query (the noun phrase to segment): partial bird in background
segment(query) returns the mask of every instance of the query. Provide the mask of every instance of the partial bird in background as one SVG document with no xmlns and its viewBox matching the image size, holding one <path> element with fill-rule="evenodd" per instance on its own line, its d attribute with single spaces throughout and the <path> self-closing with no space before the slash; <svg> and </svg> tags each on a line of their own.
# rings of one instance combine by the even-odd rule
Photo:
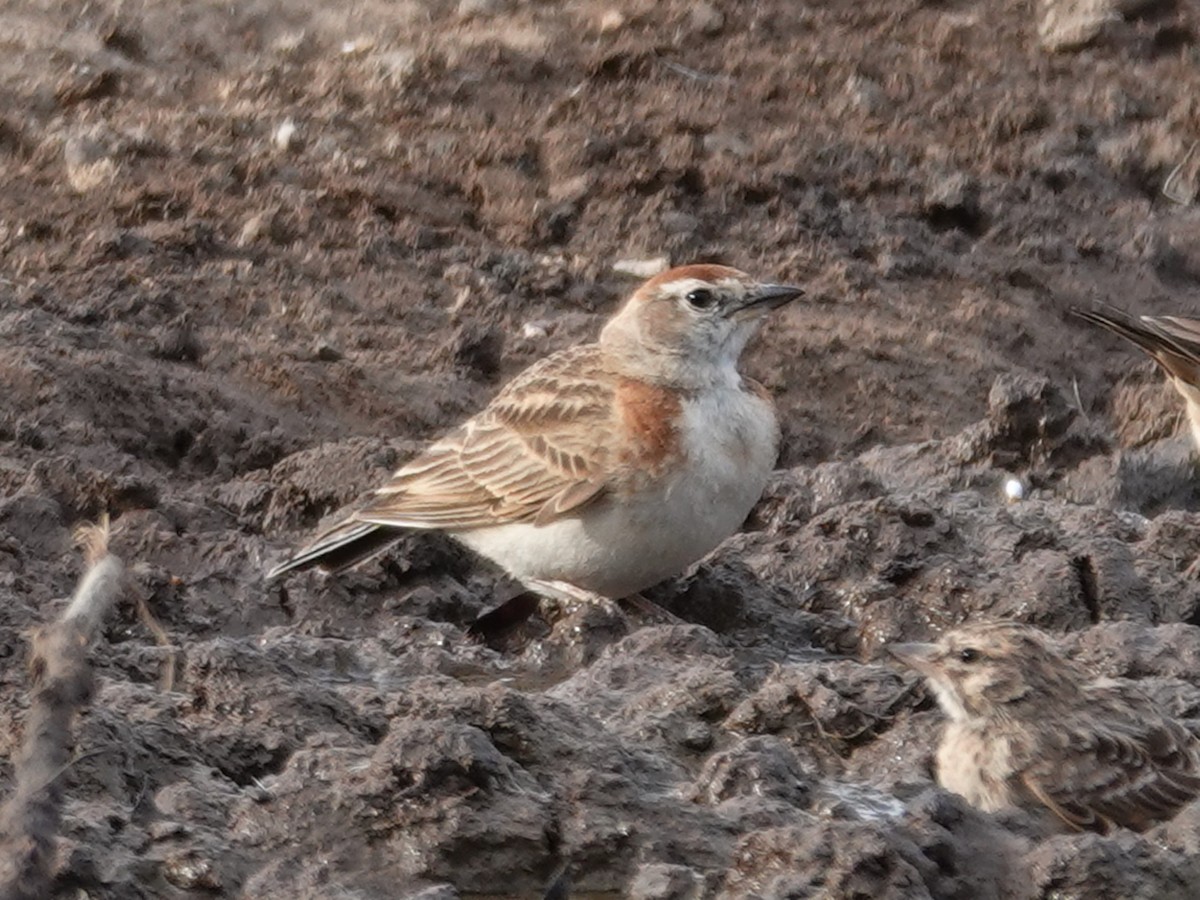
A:
<svg viewBox="0 0 1200 900">
<path fill-rule="evenodd" d="M 1200 741 L 1180 722 L 1167 714 L 1133 684 L 1098 677 L 1060 652 L 1048 637 L 1034 627 L 1008 622 L 967 624 L 945 634 L 937 643 L 890 644 L 888 650 L 895 658 L 924 676 L 948 719 L 936 756 L 938 783 L 986 812 L 1013 807 L 1048 811 L 1062 827 L 1105 832 L 1116 826 L 1142 830 L 1171 817 L 1200 794 Z"/>
<path fill-rule="evenodd" d="M 1073 309 L 1073 313 L 1081 318 L 1103 327 L 1129 340 L 1144 350 L 1161 368 L 1174 388 L 1184 399 L 1194 443 L 1200 450 L 1200 319 L 1174 316 L 1145 316 L 1135 317 L 1117 308 L 1107 306 L 1102 309 L 1091 310 Z"/>
</svg>

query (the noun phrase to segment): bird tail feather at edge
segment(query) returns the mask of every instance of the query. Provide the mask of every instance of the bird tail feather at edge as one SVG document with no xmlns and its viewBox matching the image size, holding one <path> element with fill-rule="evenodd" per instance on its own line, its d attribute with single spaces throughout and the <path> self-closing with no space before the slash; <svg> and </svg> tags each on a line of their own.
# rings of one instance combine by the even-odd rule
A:
<svg viewBox="0 0 1200 900">
<path fill-rule="evenodd" d="M 1140 323 L 1131 315 L 1115 307 L 1106 307 L 1102 310 L 1089 310 L 1072 308 L 1071 312 L 1078 317 L 1100 326 L 1129 340 L 1148 351 L 1159 349 L 1161 341 L 1155 333 Z"/>
<path fill-rule="evenodd" d="M 1129 340 L 1153 356 L 1158 353 L 1165 351 L 1176 354 L 1184 359 L 1198 359 L 1195 351 L 1181 345 L 1177 339 L 1164 330 L 1161 326 L 1140 320 L 1118 308 L 1106 305 L 1103 310 L 1086 310 L 1075 308 L 1071 310 L 1073 314 L 1085 320 L 1098 325 Z"/>
<path fill-rule="evenodd" d="M 290 571 L 297 570 L 302 571 L 316 566 L 329 573 L 336 573 L 366 560 L 382 552 L 402 537 L 402 532 L 375 524 L 350 519 L 335 525 L 317 536 L 267 573 L 266 580 L 273 580 Z"/>
</svg>

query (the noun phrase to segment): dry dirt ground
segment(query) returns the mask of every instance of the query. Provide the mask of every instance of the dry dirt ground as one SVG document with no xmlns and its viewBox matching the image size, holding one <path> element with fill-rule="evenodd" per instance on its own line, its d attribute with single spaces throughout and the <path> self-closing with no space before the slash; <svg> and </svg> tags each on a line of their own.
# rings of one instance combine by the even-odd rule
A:
<svg viewBox="0 0 1200 900">
<path fill-rule="evenodd" d="M 1030 621 L 1058 633 L 1101 673 L 1134 679 L 1181 717 L 1200 716 L 1200 586 L 1187 569 L 1200 554 L 1200 499 L 1175 403 L 1150 365 L 1116 340 L 1070 318 L 1069 307 L 1106 301 L 1150 313 L 1196 310 L 1200 268 L 1197 162 L 1187 151 L 1200 134 L 1200 17 L 1185 1 L 1124 2 L 1083 49 L 1050 51 L 1038 36 L 1043 4 L 1008 0 L 711 0 L 428 0 L 345 4 L 5 0 L 0 12 L 0 753 L 9 759 L 26 710 L 25 635 L 57 613 L 80 571 L 69 529 L 107 509 L 122 529 L 116 547 L 175 650 L 161 647 L 127 608 L 94 648 L 102 678 L 70 768 L 54 898 L 537 897 L 559 871 L 575 897 L 1192 897 L 1200 872 L 1200 808 L 1148 835 L 1032 837 L 1020 817 L 981 816 L 931 784 L 930 753 L 940 718 L 919 684 L 886 664 L 881 645 L 987 615 Z M 630 286 L 613 262 L 652 257 L 721 261 L 810 288 L 752 350 L 747 367 L 777 395 L 786 425 L 781 470 L 743 534 L 653 597 L 692 625 L 649 625 L 597 608 L 535 618 L 515 641 L 480 643 L 465 627 L 500 596 L 494 574 L 445 542 L 419 539 L 345 577 L 263 584 L 264 566 L 440 430 L 482 405 L 504 379 L 547 351 L 590 337 Z M 1026 500 L 1006 504 L 999 486 L 1010 475 L 1025 480 Z"/>
</svg>

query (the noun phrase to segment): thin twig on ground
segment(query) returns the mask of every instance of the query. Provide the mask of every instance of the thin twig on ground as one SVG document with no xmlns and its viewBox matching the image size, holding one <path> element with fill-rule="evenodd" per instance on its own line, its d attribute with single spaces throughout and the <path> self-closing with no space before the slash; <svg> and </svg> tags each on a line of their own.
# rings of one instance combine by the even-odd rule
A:
<svg viewBox="0 0 1200 900">
<path fill-rule="evenodd" d="M 32 638 L 30 662 L 32 693 L 22 746 L 14 762 L 14 792 L 0 810 L 0 900 L 34 900 L 50 896 L 53 878 L 54 844 L 60 822 L 62 794 L 59 776 L 69 767 L 73 748 L 73 727 L 76 714 L 86 706 L 93 690 L 93 675 L 86 651 L 121 590 L 124 568 L 121 560 L 108 552 L 109 529 L 106 517 L 97 525 L 84 526 L 77 531 L 77 541 L 84 550 L 88 566 L 66 610 L 58 620 L 38 630 Z"/>
<path fill-rule="evenodd" d="M 1193 142 L 1187 150 L 1180 161 L 1168 175 L 1161 188 L 1162 195 L 1173 202 L 1182 205 L 1188 205 L 1194 198 L 1194 191 L 1190 194 L 1186 194 L 1178 187 L 1178 183 L 1181 179 L 1183 170 L 1194 154 L 1199 142 Z"/>
</svg>

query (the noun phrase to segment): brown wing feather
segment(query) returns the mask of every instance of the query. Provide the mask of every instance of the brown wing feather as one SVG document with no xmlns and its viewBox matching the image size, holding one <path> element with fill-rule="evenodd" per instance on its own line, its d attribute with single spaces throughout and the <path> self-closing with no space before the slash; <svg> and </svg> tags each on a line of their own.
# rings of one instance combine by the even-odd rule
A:
<svg viewBox="0 0 1200 900">
<path fill-rule="evenodd" d="M 605 491 L 615 429 L 612 380 L 604 375 L 597 347 L 591 346 L 561 352 L 539 362 L 513 381 L 484 411 L 436 443 L 393 475 L 368 503 L 352 514 L 357 521 L 392 527 L 462 530 L 510 522 L 547 522 L 594 500 Z"/>
<path fill-rule="evenodd" d="M 1146 700 L 1146 721 L 1106 721 L 1104 731 L 1089 729 L 1085 723 L 1065 726 L 1056 752 L 1044 753 L 1019 774 L 1025 789 L 1075 829 L 1106 831 L 1113 824 L 1140 830 L 1169 817 L 1200 794 L 1200 772 L 1197 767 L 1195 738 L 1176 722 L 1157 716 Z"/>
<path fill-rule="evenodd" d="M 1077 830 L 1088 830 L 1107 831 L 1110 823 L 1100 821 L 1093 810 L 1066 798 L 1057 793 L 1047 790 L 1047 784 L 1037 779 L 1033 773 L 1027 772 L 1021 776 L 1021 783 L 1033 798 L 1044 806 L 1071 828 Z"/>
</svg>

